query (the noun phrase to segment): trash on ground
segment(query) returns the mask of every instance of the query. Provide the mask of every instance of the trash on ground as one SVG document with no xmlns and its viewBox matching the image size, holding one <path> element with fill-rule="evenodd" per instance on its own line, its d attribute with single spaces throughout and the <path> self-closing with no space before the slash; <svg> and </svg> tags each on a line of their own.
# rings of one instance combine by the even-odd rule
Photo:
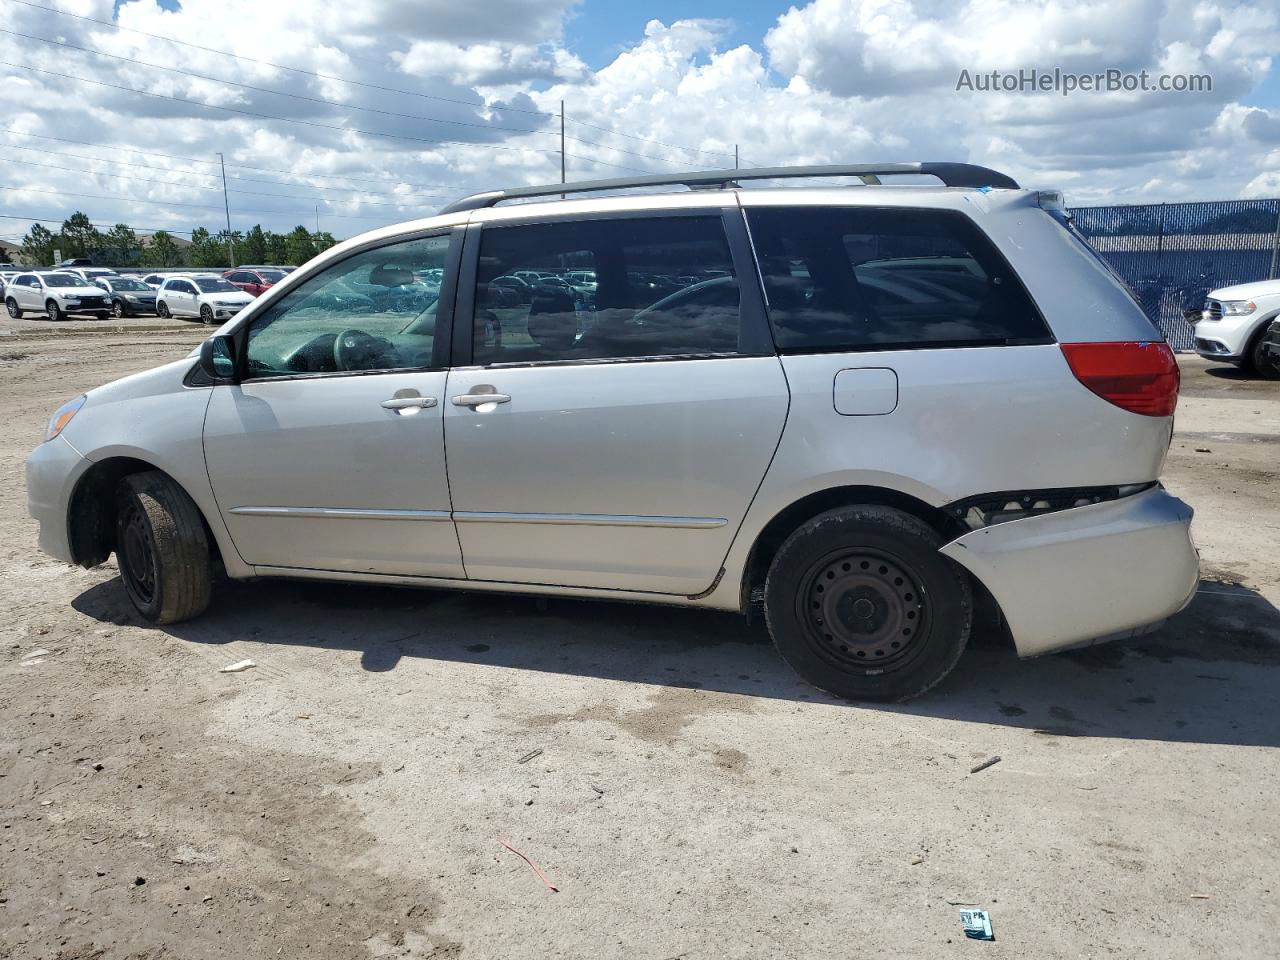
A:
<svg viewBox="0 0 1280 960">
<path fill-rule="evenodd" d="M 516 762 L 519 764 L 525 764 L 543 753 L 542 748 L 536 748 L 519 758 Z"/>
<path fill-rule="evenodd" d="M 23 660 L 26 661 L 41 657 L 44 657 L 49 655 L 51 651 L 43 648 L 39 648 L 23 656 Z"/>
<path fill-rule="evenodd" d="M 220 672 L 227 673 L 233 673 L 242 672 L 251 668 L 256 667 L 256 663 L 249 659 L 245 659 L 221 668 Z"/>
<path fill-rule="evenodd" d="M 1000 762 L 1002 758 L 999 756 L 993 756 L 971 768 L 970 773 L 975 774 L 984 770 Z"/>
<path fill-rule="evenodd" d="M 989 914 L 984 910 L 961 910 L 960 915 L 965 936 L 972 939 L 987 940 L 995 940 Z"/>
<path fill-rule="evenodd" d="M 590 784 L 591 789 L 601 796 L 605 794 L 604 788 L 594 784 Z"/>
<path fill-rule="evenodd" d="M 528 864 L 538 877 L 551 892 L 559 892 L 558 888 L 552 884 L 546 875 L 534 861 L 503 839 L 499 838 L 498 842 L 503 846 L 520 857 Z"/>
<path fill-rule="evenodd" d="M 1211 896 L 1206 894 L 1192 894 L 1189 896 L 1193 899 L 1199 899 L 1206 900 L 1211 899 Z"/>
</svg>

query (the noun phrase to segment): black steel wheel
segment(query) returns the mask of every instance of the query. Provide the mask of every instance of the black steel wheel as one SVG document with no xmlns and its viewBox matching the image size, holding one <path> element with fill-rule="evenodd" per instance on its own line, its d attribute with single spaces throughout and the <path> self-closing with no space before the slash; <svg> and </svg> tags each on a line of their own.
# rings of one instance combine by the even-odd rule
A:
<svg viewBox="0 0 1280 960">
<path fill-rule="evenodd" d="M 851 551 L 840 550 L 812 564 L 803 589 L 797 593 L 797 617 L 805 626 L 805 634 L 818 654 L 841 664 L 864 666 L 871 663 L 886 671 L 907 660 L 917 641 L 927 631 L 928 605 L 918 576 L 907 563 L 885 552 L 858 548 Z"/>
<path fill-rule="evenodd" d="M 120 484 L 116 515 L 116 555 L 123 584 L 133 605 L 144 618 L 156 624 L 172 623 L 197 616 L 207 608 L 211 592 L 212 568 L 209 543 L 202 516 L 193 501 L 172 479 L 157 470 L 125 476 Z"/>
<path fill-rule="evenodd" d="M 765 585 L 765 613 L 770 632 L 781 655 L 805 680 L 842 697 L 865 700 L 904 700 L 922 693 L 941 681 L 956 664 L 968 639 L 972 618 L 972 596 L 966 573 L 938 551 L 944 539 L 919 518 L 885 506 L 850 506 L 829 511 L 805 523 L 782 544 L 773 560 Z"/>
</svg>

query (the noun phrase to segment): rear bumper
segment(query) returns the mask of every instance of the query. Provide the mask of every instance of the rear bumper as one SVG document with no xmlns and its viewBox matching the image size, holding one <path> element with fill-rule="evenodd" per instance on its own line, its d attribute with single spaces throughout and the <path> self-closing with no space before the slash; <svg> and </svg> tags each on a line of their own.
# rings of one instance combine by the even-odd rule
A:
<svg viewBox="0 0 1280 960">
<path fill-rule="evenodd" d="M 1189 535 L 1193 509 L 1158 486 L 1131 497 L 1003 523 L 973 531 L 944 546 L 940 551 L 969 570 L 994 596 L 1008 624 L 1020 657 L 1033 656 L 1132 632 L 1165 619 L 1189 603 L 1199 580 L 1198 555 Z"/>
</svg>

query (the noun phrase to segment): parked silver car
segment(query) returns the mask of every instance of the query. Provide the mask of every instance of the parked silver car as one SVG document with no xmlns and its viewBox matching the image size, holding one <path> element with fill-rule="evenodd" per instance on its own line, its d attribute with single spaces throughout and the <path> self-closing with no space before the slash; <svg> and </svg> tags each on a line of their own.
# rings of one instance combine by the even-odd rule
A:
<svg viewBox="0 0 1280 960">
<path fill-rule="evenodd" d="M 1185 605 L 1199 580 L 1188 507 L 1159 486 L 1179 384 L 1174 356 L 1123 286 L 1069 226 L 1059 196 L 1020 189 L 1007 175 L 959 163 L 727 171 L 499 191 L 458 201 L 434 217 L 373 231 L 330 249 L 256 299 L 189 357 L 93 390 L 60 408 L 27 464 L 28 496 L 45 552 L 90 567 L 116 552 L 125 588 L 143 618 L 164 624 L 199 615 L 210 602 L 213 569 L 237 579 L 279 576 L 641 601 L 763 613 L 781 656 L 809 681 L 846 698 L 901 699 L 920 694 L 944 678 L 964 651 L 978 607 L 996 609 L 1024 657 L 1148 629 Z M 945 185 L 736 190 L 744 179 L 931 173 Z M 595 275 L 591 305 L 546 285 L 524 302 L 492 295 L 495 280 L 568 268 Z M 702 190 L 583 199 L 616 188 L 685 183 Z M 435 292 L 413 279 L 438 268 L 444 281 Z M 500 205 L 504 201 L 564 194 L 571 200 Z"/>
</svg>

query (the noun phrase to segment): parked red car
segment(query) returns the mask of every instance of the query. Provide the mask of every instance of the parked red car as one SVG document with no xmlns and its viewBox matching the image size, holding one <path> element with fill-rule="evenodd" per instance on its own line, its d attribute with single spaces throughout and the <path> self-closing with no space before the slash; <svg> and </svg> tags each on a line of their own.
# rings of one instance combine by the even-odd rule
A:
<svg viewBox="0 0 1280 960">
<path fill-rule="evenodd" d="M 235 286 L 256 297 L 284 278 L 285 274 L 284 270 L 253 268 L 238 268 L 224 272 L 223 277 Z"/>
</svg>

